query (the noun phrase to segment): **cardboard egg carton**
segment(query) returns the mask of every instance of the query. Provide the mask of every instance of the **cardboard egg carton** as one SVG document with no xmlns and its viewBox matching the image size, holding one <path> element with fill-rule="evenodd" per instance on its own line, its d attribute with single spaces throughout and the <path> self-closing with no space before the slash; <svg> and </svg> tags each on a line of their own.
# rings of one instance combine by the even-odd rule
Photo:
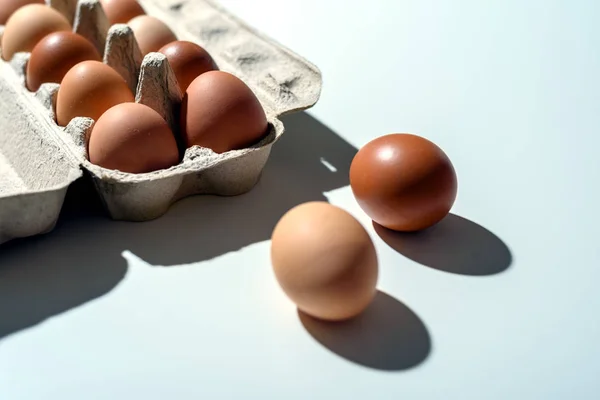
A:
<svg viewBox="0 0 600 400">
<path fill-rule="evenodd" d="M 315 66 L 279 44 L 257 32 L 210 0 L 139 0 L 147 14 L 159 18 L 169 26 L 180 40 L 192 41 L 203 47 L 212 55 L 220 70 L 232 73 L 245 82 L 254 92 L 265 109 L 270 128 L 268 134 L 258 143 L 248 148 L 218 154 L 209 149 L 197 147 L 186 149 L 182 160 L 177 166 L 149 173 L 133 174 L 105 169 L 90 163 L 87 158 L 87 143 L 94 121 L 87 118 L 75 118 L 64 128 L 55 123 L 57 84 L 45 84 L 34 94 L 25 88 L 25 73 L 29 54 L 19 53 L 9 62 L 0 61 L 0 243 L 16 238 L 46 233 L 54 229 L 68 186 L 83 176 L 92 179 L 110 217 L 117 220 L 144 221 L 162 216 L 174 202 L 191 195 L 208 194 L 228 196 L 242 194 L 252 189 L 259 179 L 273 145 L 285 130 L 279 117 L 284 114 L 309 108 L 317 102 L 321 89 L 321 74 Z M 152 53 L 142 57 L 132 32 L 127 25 L 110 26 L 98 0 L 48 0 L 49 5 L 60 11 L 72 22 L 73 30 L 89 39 L 103 55 L 104 62 L 117 70 L 125 79 L 136 96 L 136 101 L 151 107 L 161 114 L 175 130 L 177 122 L 176 111 L 182 97 L 172 70 L 163 54 Z"/>
</svg>

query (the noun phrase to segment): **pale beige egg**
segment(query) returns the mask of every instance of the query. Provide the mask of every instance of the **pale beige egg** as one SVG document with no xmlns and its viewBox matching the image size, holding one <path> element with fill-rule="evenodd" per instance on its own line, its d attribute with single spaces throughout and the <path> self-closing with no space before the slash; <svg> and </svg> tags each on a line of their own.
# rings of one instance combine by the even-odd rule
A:
<svg viewBox="0 0 600 400">
<path fill-rule="evenodd" d="M 31 4 L 20 8 L 12 14 L 6 24 L 1 43 L 2 49 L 2 58 L 6 61 L 10 61 L 17 52 L 31 52 L 38 42 L 48 34 L 59 31 L 70 31 L 72 28 L 68 20 L 58 11 L 48 6 L 41 4 Z"/>
<path fill-rule="evenodd" d="M 356 316 L 366 309 L 375 296 L 378 277 L 378 261 L 374 245 L 367 231 L 351 214 L 340 208 L 325 202 L 310 202 L 298 206 L 287 212 L 277 224 L 272 234 L 271 253 L 271 261 L 276 278 L 284 292 L 297 306 L 299 310 L 313 317 L 325 320 L 345 320 Z"/>
</svg>

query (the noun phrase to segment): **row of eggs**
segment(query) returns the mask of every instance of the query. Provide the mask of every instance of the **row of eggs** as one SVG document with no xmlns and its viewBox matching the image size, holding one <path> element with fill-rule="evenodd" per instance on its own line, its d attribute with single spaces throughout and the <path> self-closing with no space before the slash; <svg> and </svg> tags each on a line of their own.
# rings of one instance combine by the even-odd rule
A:
<svg viewBox="0 0 600 400">
<path fill-rule="evenodd" d="M 131 28 L 142 54 L 157 52 L 164 54 L 174 73 L 183 96 L 183 101 L 179 113 L 179 132 L 173 132 L 165 120 L 154 110 L 142 104 L 135 103 L 135 97 L 124 77 L 111 67 L 101 62 L 102 57 L 92 43 L 82 36 L 72 31 L 72 26 L 60 12 L 43 4 L 23 4 L 41 2 L 19 0 L 13 2 L 12 6 L 21 5 L 8 16 L 2 40 L 2 58 L 9 62 L 17 52 L 31 52 L 26 71 L 26 86 L 31 91 L 37 91 L 43 83 L 60 83 L 56 104 L 56 121 L 59 126 L 66 126 L 75 117 L 88 117 L 95 121 L 89 140 L 88 151 L 90 162 L 105 168 L 132 173 L 144 173 L 168 168 L 179 163 L 181 156 L 176 137 L 188 148 L 196 145 L 209 148 L 218 153 L 244 148 L 260 141 L 268 131 L 268 123 L 263 107 L 251 89 L 236 76 L 220 70 L 209 53 L 195 43 L 178 40 L 174 33 L 162 21 L 146 15 L 136 0 L 102 0 L 101 4 L 111 24 L 126 22 Z M 5 18 L 11 9 L 10 5 L 0 3 L 1 18 Z"/>
<path fill-rule="evenodd" d="M 3 60 L 8 61 L 18 52 L 31 52 L 35 45 L 46 35 L 53 32 L 71 30 L 71 25 L 65 16 L 55 9 L 44 4 L 44 0 L 2 0 L 0 4 L 0 25 L 5 25 L 5 36 L 2 40 Z M 110 25 L 119 24 L 128 24 L 133 31 L 139 47 L 143 55 L 157 51 L 166 44 L 177 40 L 175 33 L 160 19 L 147 15 L 139 3 L 135 0 L 99 0 Z"/>
<path fill-rule="evenodd" d="M 145 11 L 136 0 L 100 0 L 105 13 L 108 19 L 111 24 L 124 23 L 140 15 L 145 15 Z M 2 0 L 0 3 L 0 25 L 5 25 L 10 17 L 20 8 L 26 5 L 33 4 L 45 4 L 45 0 Z"/>
</svg>

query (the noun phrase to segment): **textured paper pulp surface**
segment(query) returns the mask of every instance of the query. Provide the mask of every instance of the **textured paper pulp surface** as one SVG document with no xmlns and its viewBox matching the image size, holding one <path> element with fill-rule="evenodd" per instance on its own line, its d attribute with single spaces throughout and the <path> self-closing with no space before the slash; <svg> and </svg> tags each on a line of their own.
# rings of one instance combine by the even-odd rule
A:
<svg viewBox="0 0 600 400">
<path fill-rule="evenodd" d="M 159 217 L 166 212 L 172 203 L 186 196 L 198 194 L 237 195 L 252 189 L 258 180 L 274 143 L 285 130 L 278 117 L 283 114 L 310 108 L 318 99 L 321 88 L 321 75 L 317 68 L 289 50 L 258 33 L 211 1 L 204 0 L 184 1 L 140 0 L 148 14 L 159 18 L 169 25 L 179 39 L 198 43 L 210 52 L 220 69 L 235 74 L 252 88 L 264 107 L 271 127 L 265 138 L 250 148 L 217 154 L 208 149 L 197 147 L 187 149 L 181 163 L 169 169 L 143 174 L 131 174 L 102 168 L 88 163 L 86 148 L 93 121 L 86 118 L 75 118 L 67 127 L 61 128 L 54 123 L 54 106 L 59 84 L 44 84 L 37 93 L 29 93 L 24 87 L 24 75 L 28 54 L 20 53 L 9 63 L 0 61 L 2 67 L 0 96 L 2 104 L 0 150 L 0 243 L 15 237 L 27 236 L 48 231 L 54 227 L 67 186 L 81 174 L 80 167 L 92 179 L 111 217 L 115 219 L 142 221 Z M 154 108 L 175 128 L 173 110 L 182 97 L 172 71 L 163 54 L 151 53 L 142 59 L 130 29 L 124 25 L 109 27 L 97 0 L 50 0 L 50 4 L 74 22 L 74 31 L 88 37 L 104 54 L 104 62 L 119 70 L 136 94 L 136 101 Z"/>
<path fill-rule="evenodd" d="M 16 237 L 25 237 L 49 231 L 54 227 L 68 186 L 82 174 L 76 165 L 47 133 L 54 128 L 44 119 L 43 109 L 35 103 L 35 99 L 20 90 L 20 87 L 12 84 L 6 79 L 0 79 L 0 239 L 1 243 Z M 3 77 L 10 73 L 10 66 L 4 63 L 0 67 L 0 73 Z"/>
</svg>

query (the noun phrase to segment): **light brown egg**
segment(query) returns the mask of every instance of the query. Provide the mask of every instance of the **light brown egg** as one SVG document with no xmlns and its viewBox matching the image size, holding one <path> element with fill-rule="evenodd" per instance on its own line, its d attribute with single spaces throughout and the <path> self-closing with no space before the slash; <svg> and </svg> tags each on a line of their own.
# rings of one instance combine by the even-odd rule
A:
<svg viewBox="0 0 600 400">
<path fill-rule="evenodd" d="M 145 55 L 151 52 L 158 52 L 161 48 L 169 43 L 177 40 L 176 36 L 166 24 L 157 18 L 146 15 L 142 15 L 134 18 L 128 22 L 128 24 L 134 33 L 140 49 L 143 55 Z"/>
<path fill-rule="evenodd" d="M 2 37 L 2 58 L 6 61 L 11 60 L 16 53 L 21 52 L 31 52 L 37 43 L 48 34 L 59 31 L 71 31 L 72 29 L 69 22 L 61 13 L 54 9 L 45 5 L 39 4 L 31 4 L 20 8 L 11 16 L 6 24 L 4 33 Z"/>
<path fill-rule="evenodd" d="M 60 83 L 68 71 L 74 66 L 80 62 L 88 60 L 92 60 L 101 61 L 101 56 L 91 42 L 82 36 L 69 31 L 61 31 L 52 33 L 43 38 L 32 50 L 26 73 L 27 86 L 30 91 L 37 91 L 42 83 Z"/>
<path fill-rule="evenodd" d="M 0 25 L 5 25 L 11 15 L 20 8 L 26 5 L 31 4 L 45 4 L 45 0 L 0 0 Z"/>
<path fill-rule="evenodd" d="M 194 43 L 187 41 L 174 41 L 161 48 L 159 52 L 165 55 L 176 76 L 181 92 L 185 93 L 190 84 L 199 76 L 204 73 L 209 71 L 218 70 L 217 66 L 211 55 L 205 49 Z"/>
<path fill-rule="evenodd" d="M 301 311 L 313 317 L 325 320 L 345 320 L 358 315 L 370 304 L 376 293 L 376 286 L 378 278 L 378 261 L 374 245 L 369 235 L 362 225 L 349 213 L 326 202 L 310 202 L 298 206 L 287 212 L 277 224 L 272 234 L 271 257 L 275 277 L 286 294 L 298 307 Z"/>
<path fill-rule="evenodd" d="M 244 148 L 258 142 L 268 132 L 268 124 L 264 109 L 259 101 L 252 91 L 243 81 L 231 74 L 221 71 L 209 71 L 196 78 L 188 88 L 184 97 L 181 110 L 180 123 L 183 137 L 187 147 L 196 145 L 212 149 L 215 153 L 221 153 L 232 150 Z"/>
<path fill-rule="evenodd" d="M 110 67 L 98 61 L 84 61 L 71 68 L 62 81 L 57 96 L 56 112 L 58 125 L 65 126 L 75 117 L 87 117 L 96 120 L 107 110 L 117 104 L 128 102 L 134 102 L 134 96 L 123 77 Z"/>
<path fill-rule="evenodd" d="M 94 125 L 89 142 L 89 156 L 90 162 L 108 169 L 113 169 L 131 173 L 145 173 L 168 168 L 177 164 L 179 160 L 178 147 L 174 136 L 166 121 L 153 109 L 145 105 L 134 103 L 122 103 L 111 108 L 102 115 Z"/>
<path fill-rule="evenodd" d="M 111 25 L 118 24 L 125 24 L 132 19 L 141 15 L 145 15 L 145 11 L 141 5 L 135 0 L 100 0 L 103 9 Z"/>
</svg>

